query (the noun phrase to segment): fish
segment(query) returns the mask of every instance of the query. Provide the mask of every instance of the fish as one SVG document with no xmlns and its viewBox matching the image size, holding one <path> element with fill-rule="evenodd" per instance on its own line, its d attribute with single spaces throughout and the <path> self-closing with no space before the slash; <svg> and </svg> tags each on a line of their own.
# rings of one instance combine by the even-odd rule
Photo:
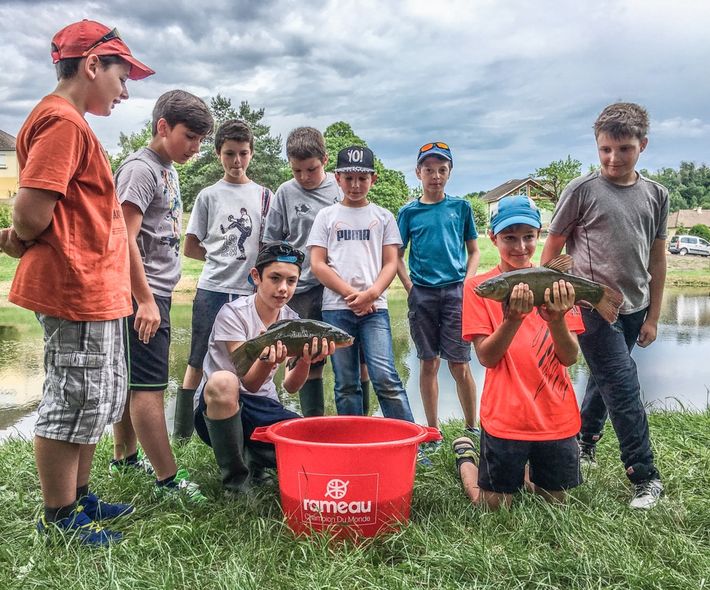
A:
<svg viewBox="0 0 710 590">
<path fill-rule="evenodd" d="M 238 376 L 243 377 L 259 357 L 264 349 L 280 340 L 287 347 L 287 356 L 294 357 L 293 361 L 302 356 L 304 344 L 311 344 L 314 337 L 318 338 L 319 342 L 324 338 L 335 343 L 336 349 L 352 345 L 354 338 L 345 331 L 325 322 L 308 319 L 287 319 L 275 322 L 264 332 L 258 336 L 245 342 L 231 354 L 231 358 Z M 295 365 L 295 361 L 290 365 L 290 369 Z"/>
<path fill-rule="evenodd" d="M 551 288 L 554 283 L 562 279 L 572 284 L 575 292 L 575 303 L 586 303 L 595 309 L 608 322 L 612 324 L 617 320 L 619 309 L 623 302 L 623 295 L 618 291 L 606 285 L 568 273 L 573 265 L 572 257 L 566 254 L 559 256 L 540 267 L 533 267 L 506 272 L 491 278 L 478 285 L 474 290 L 479 296 L 501 302 L 508 301 L 514 286 L 520 283 L 528 284 L 534 295 L 534 305 L 538 306 L 544 303 L 544 295 L 546 288 Z"/>
</svg>

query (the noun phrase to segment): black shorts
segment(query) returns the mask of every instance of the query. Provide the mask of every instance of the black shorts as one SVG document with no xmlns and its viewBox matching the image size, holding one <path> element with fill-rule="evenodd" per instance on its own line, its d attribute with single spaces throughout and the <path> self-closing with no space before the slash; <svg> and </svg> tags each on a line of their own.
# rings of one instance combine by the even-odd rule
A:
<svg viewBox="0 0 710 590">
<path fill-rule="evenodd" d="M 553 492 L 574 488 L 582 483 L 579 459 L 579 449 L 576 436 L 558 440 L 542 441 L 526 441 L 497 438 L 481 430 L 481 448 L 478 481 L 479 487 L 484 490 L 499 493 L 511 494 L 523 488 L 526 462 L 530 464 L 530 481 L 546 491 Z"/>
<path fill-rule="evenodd" d="M 169 351 L 171 339 L 170 317 L 171 297 L 156 296 L 154 298 L 160 313 L 161 319 L 159 327 L 154 337 L 146 344 L 139 340 L 138 335 L 134 327 L 137 302 L 133 299 L 133 315 L 125 319 L 125 326 L 124 333 L 126 358 L 128 369 L 128 390 L 145 391 L 163 391 L 167 388 L 169 373 Z"/>
<path fill-rule="evenodd" d="M 258 426 L 269 426 L 278 422 L 294 418 L 301 418 L 301 416 L 287 409 L 279 402 L 273 399 L 262 396 L 240 394 L 239 401 L 245 446 L 273 446 L 259 441 L 251 441 L 251 435 Z M 194 422 L 195 430 L 202 441 L 211 447 L 211 442 L 203 414 L 207 408 L 203 393 L 204 386 L 198 388 L 199 401 L 194 416 Z"/>
</svg>

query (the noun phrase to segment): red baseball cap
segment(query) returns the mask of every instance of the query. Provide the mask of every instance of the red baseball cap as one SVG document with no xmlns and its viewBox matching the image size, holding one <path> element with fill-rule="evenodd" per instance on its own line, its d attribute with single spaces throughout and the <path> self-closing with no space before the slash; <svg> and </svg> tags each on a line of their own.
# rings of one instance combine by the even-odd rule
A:
<svg viewBox="0 0 710 590">
<path fill-rule="evenodd" d="M 120 37 L 116 29 L 110 29 L 104 25 L 95 21 L 85 19 L 79 22 L 73 23 L 56 33 L 52 40 L 51 49 L 51 55 L 54 64 L 63 59 L 85 57 L 91 54 L 99 56 L 117 55 L 130 64 L 129 79 L 138 80 L 154 74 L 153 70 L 133 57 L 130 50 Z"/>
</svg>

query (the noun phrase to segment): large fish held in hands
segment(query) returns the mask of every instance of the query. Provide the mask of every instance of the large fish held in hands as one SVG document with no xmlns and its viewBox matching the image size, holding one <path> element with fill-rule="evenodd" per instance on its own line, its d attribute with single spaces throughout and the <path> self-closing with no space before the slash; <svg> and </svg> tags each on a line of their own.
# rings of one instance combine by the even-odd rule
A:
<svg viewBox="0 0 710 590">
<path fill-rule="evenodd" d="M 547 288 L 552 288 L 552 284 L 562 279 L 572 284 L 575 292 L 575 303 L 586 302 L 596 310 L 608 323 L 614 323 L 618 316 L 619 309 L 623 301 L 623 294 L 603 284 L 568 273 L 573 265 L 572 257 L 568 255 L 562 255 L 539 267 L 533 267 L 506 272 L 491 278 L 478 285 L 474 290 L 479 296 L 502 302 L 508 301 L 514 286 L 522 282 L 529 286 L 534 295 L 534 305 L 538 306 L 544 303 L 544 293 Z"/>
<path fill-rule="evenodd" d="M 264 332 L 257 337 L 246 341 L 232 353 L 231 357 L 238 376 L 244 376 L 267 346 L 275 345 L 279 339 L 286 347 L 288 356 L 297 357 L 302 356 L 305 343 L 312 344 L 313 338 L 318 338 L 319 346 L 323 338 L 335 342 L 335 349 L 350 346 L 353 342 L 353 337 L 346 332 L 325 322 L 308 319 L 279 320 L 273 324 Z"/>
</svg>

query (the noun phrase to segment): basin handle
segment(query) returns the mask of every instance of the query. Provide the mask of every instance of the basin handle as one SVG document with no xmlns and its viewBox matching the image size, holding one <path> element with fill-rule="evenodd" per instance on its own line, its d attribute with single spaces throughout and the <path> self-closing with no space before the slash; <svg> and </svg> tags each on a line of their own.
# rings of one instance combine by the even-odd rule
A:
<svg viewBox="0 0 710 590">
<path fill-rule="evenodd" d="M 428 426 L 423 428 L 427 431 L 426 432 L 425 437 L 422 442 L 430 442 L 442 440 L 443 438 L 438 428 L 436 427 L 430 427 Z"/>
<path fill-rule="evenodd" d="M 250 438 L 254 441 L 258 441 L 266 443 L 270 443 L 272 442 L 270 437 L 268 431 L 269 426 L 261 426 L 254 429 Z"/>
</svg>

